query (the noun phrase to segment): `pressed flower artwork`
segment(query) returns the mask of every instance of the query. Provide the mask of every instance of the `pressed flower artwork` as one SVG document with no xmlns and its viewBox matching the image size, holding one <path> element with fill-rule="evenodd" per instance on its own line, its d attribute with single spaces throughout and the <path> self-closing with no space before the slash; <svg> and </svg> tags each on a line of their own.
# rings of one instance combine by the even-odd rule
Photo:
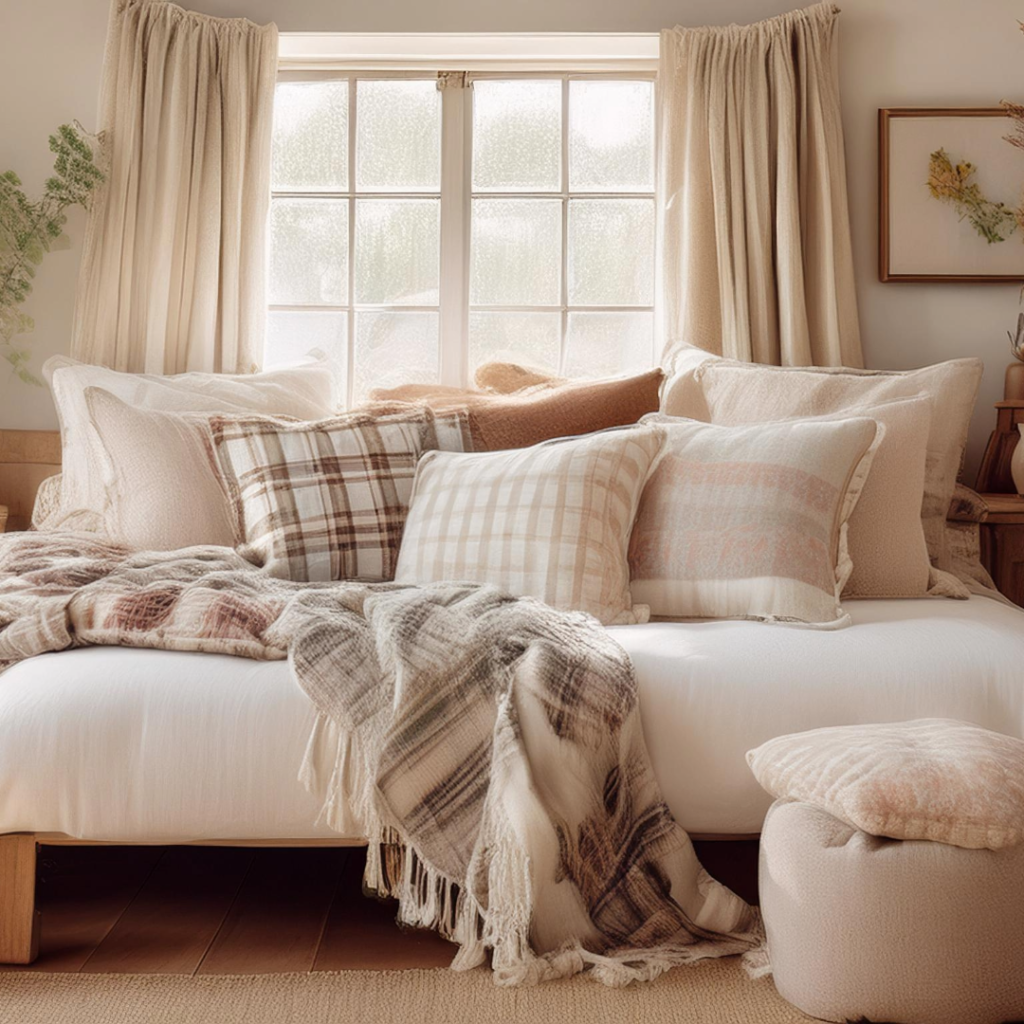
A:
<svg viewBox="0 0 1024 1024">
<path fill-rule="evenodd" d="M 1019 204 L 1024 178 L 1024 168 L 1005 139 L 1010 126 L 1006 110 L 999 108 L 932 109 L 909 108 L 880 110 L 880 276 L 883 281 L 1024 281 L 1024 231 Z"/>
</svg>

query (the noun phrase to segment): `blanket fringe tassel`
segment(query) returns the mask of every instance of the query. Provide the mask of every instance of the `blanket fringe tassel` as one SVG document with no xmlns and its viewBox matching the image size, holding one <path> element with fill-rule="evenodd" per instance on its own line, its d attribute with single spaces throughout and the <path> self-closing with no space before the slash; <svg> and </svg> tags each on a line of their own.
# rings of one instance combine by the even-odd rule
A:
<svg viewBox="0 0 1024 1024">
<path fill-rule="evenodd" d="M 596 954 L 576 943 L 539 955 L 532 950 L 529 939 L 532 904 L 529 860 L 518 843 L 510 823 L 493 807 L 488 808 L 483 828 L 487 840 L 478 846 L 486 851 L 488 905 L 485 910 L 468 890 L 426 863 L 393 822 L 384 821 L 373 800 L 368 766 L 349 733 L 322 714 L 313 727 L 298 778 L 308 791 L 324 800 L 317 820 L 344 834 L 364 834 L 369 838 L 363 891 L 398 901 L 398 923 L 433 930 L 459 946 L 451 967 L 456 970 L 469 970 L 485 963 L 490 949 L 494 981 L 499 986 L 533 985 L 587 971 L 594 979 L 614 988 L 654 979 L 672 967 L 722 955 L 745 953 L 744 965 L 751 978 L 771 973 L 763 947 L 751 950 L 749 941 L 703 941 L 692 944 Z M 474 859 L 467 875 L 485 868 Z"/>
</svg>

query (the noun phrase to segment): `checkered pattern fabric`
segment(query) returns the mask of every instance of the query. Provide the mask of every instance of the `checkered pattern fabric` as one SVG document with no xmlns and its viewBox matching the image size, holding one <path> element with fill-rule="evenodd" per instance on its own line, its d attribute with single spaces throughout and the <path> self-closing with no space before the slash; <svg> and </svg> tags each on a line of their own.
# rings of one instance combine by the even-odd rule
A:
<svg viewBox="0 0 1024 1024">
<path fill-rule="evenodd" d="M 468 454 L 429 452 L 420 460 L 396 574 L 397 582 L 421 584 L 449 580 L 489 583 L 518 596 L 532 596 L 556 608 L 588 612 L 607 624 L 636 622 L 643 615 L 632 610 L 626 551 L 641 491 L 662 447 L 663 432 L 658 426 L 615 430 L 583 437 L 546 442 L 528 449 Z"/>
<path fill-rule="evenodd" d="M 401 411 L 355 413 L 311 423 L 291 423 L 264 417 L 212 417 L 210 423 L 221 469 L 241 523 L 245 555 L 275 576 L 302 582 L 349 579 L 388 580 L 393 576 L 417 461 L 423 451 L 438 447 L 438 423 L 430 409 L 408 407 Z M 442 426 L 442 439 L 451 445 L 459 434 L 447 420 Z"/>
</svg>

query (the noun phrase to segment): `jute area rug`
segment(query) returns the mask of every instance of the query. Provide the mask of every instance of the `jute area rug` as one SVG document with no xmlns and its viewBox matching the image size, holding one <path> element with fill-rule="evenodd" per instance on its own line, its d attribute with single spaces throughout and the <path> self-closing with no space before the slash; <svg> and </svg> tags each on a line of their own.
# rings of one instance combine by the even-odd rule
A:
<svg viewBox="0 0 1024 1024">
<path fill-rule="evenodd" d="M 778 997 L 771 980 L 748 981 L 735 958 L 679 968 L 646 985 L 613 990 L 584 978 L 521 989 L 498 989 L 485 969 L 459 975 L 448 970 L 370 971 L 240 976 L 79 975 L 9 972 L 0 975 L 0 1023 L 5 1024 L 350 1024 L 547 1024 L 797 1024 L 809 1020 Z"/>
</svg>

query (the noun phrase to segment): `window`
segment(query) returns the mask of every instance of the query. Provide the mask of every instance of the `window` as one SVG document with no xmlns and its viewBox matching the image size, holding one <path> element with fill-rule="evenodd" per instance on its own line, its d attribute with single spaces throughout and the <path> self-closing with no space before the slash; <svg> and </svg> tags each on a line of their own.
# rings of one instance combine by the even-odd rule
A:
<svg viewBox="0 0 1024 1024">
<path fill-rule="evenodd" d="M 374 71 L 284 74 L 277 88 L 273 153 L 267 366 L 290 361 L 315 348 L 326 352 L 334 368 L 339 396 L 349 403 L 361 401 L 371 388 L 416 381 L 466 385 L 477 365 L 494 359 L 513 360 L 574 376 L 598 376 L 648 367 L 654 356 L 654 82 L 650 74 L 464 73 Z"/>
</svg>

